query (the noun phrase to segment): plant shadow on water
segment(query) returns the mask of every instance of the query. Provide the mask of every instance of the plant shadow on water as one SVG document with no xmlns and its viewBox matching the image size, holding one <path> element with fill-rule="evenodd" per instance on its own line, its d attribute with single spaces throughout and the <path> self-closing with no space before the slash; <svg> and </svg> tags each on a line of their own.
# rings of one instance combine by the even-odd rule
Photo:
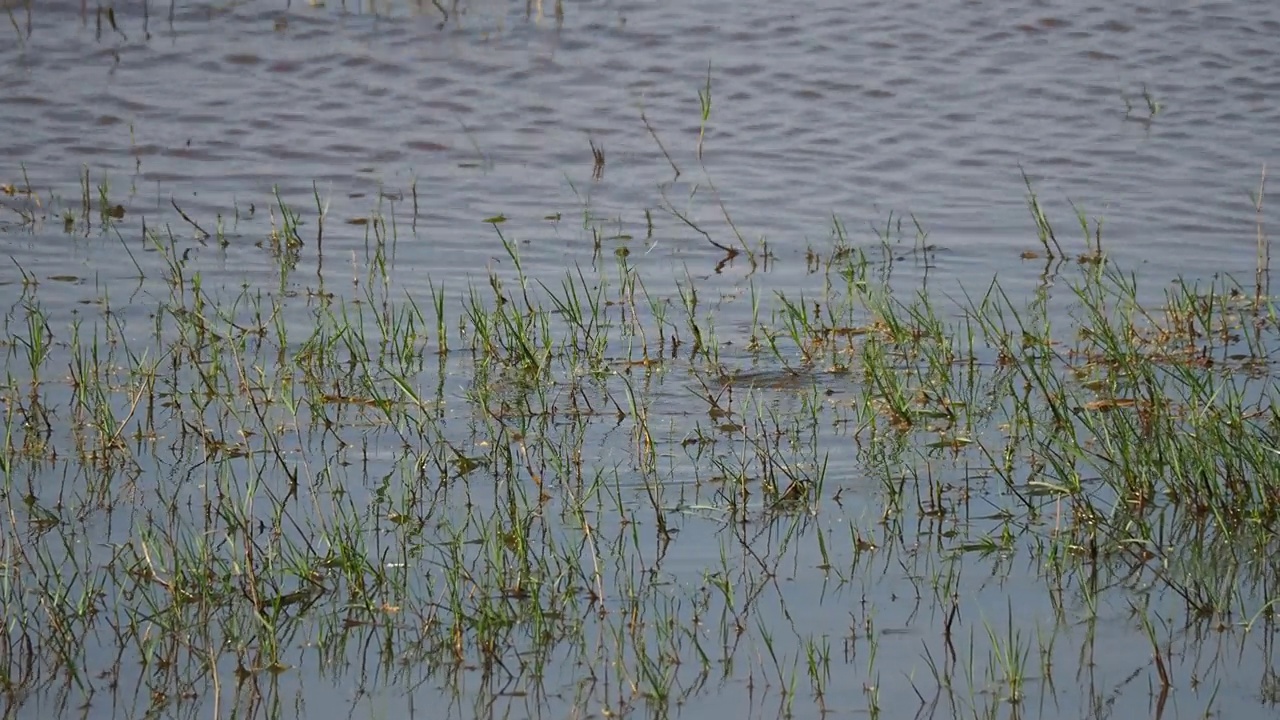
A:
<svg viewBox="0 0 1280 720">
<path fill-rule="evenodd" d="M 554 279 L 527 276 L 515 243 L 491 217 L 502 270 L 416 298 L 397 290 L 388 262 L 397 240 L 394 218 L 371 213 L 362 274 L 299 291 L 290 273 L 323 231 L 323 201 L 312 215 L 277 198 L 264 248 L 281 263 L 281 292 L 206 283 L 198 255 L 149 223 L 138 245 L 101 217 L 142 276 L 127 304 L 149 310 L 123 314 L 106 293 L 92 312 L 56 317 L 42 305 L 42 282 L 25 272 L 6 319 L 3 686 L 11 714 L 122 706 L 130 714 L 328 715 L 325 697 L 374 713 L 431 702 L 463 716 L 713 713 L 808 717 L 820 713 L 939 717 L 1104 717 L 1115 707 L 1161 715 L 1273 704 L 1272 658 L 1280 473 L 1273 375 L 1274 311 L 1261 287 L 1173 285 L 1159 304 L 1140 304 L 1137 284 L 1097 252 L 1058 267 L 1058 291 L 1016 302 L 994 281 L 981 293 L 945 298 L 896 283 L 882 252 L 892 231 L 859 246 L 837 221 L 826 246 L 810 249 L 811 294 L 767 296 L 768 272 L 748 276 L 750 323 L 723 329 L 702 305 L 709 286 L 743 279 L 677 277 L 668 296 L 651 291 L 626 252 Z M 1053 233 L 1032 191 L 1032 215 L 1044 238 Z"/>
<path fill-rule="evenodd" d="M 1251 288 L 1227 279 L 1173 284 L 1154 300 L 1104 255 L 1101 225 L 1078 214 L 1087 252 L 1069 259 L 1027 175 L 1032 251 L 1050 263 L 1037 292 L 1017 298 L 995 279 L 976 290 L 942 293 L 910 273 L 933 262 L 922 222 L 893 217 L 861 243 L 836 219 L 827 238 L 806 252 L 806 292 L 771 283 L 771 249 L 748 244 L 716 197 L 734 239 L 722 243 L 672 207 L 670 225 L 702 235 L 725 258 L 671 275 L 628 250 L 615 226 L 584 211 L 583 235 L 593 254 L 556 277 L 528 271 L 505 217 L 492 215 L 494 263 L 476 278 L 431 278 L 427 295 L 409 293 L 394 270 L 397 245 L 417 220 L 417 191 L 338 227 L 319 191 L 299 204 L 276 192 L 241 229 L 278 270 L 278 287 L 266 290 L 217 265 L 224 223 L 181 208 L 136 218 L 85 170 L 75 200 L 42 197 L 25 178 L 5 179 L 6 236 L 53 234 L 120 248 L 136 275 L 135 288 L 99 287 L 96 300 L 67 310 L 47 303 L 49 281 L 23 270 L 5 310 L 0 582 L 5 624 L 0 674 L 7 715 L 335 717 L 425 714 L 464 717 L 846 717 L 1013 718 L 1269 716 L 1280 697 L 1273 656 L 1280 500 L 1280 417 L 1275 404 L 1276 313 L 1266 286 L 1266 241 L 1258 222 L 1259 276 Z M 364 238 L 348 272 L 324 267 L 324 246 L 343 234 Z M 711 112 L 710 71 L 701 100 L 703 130 Z M 603 175 L 606 155 L 592 140 L 593 173 Z"/>
</svg>

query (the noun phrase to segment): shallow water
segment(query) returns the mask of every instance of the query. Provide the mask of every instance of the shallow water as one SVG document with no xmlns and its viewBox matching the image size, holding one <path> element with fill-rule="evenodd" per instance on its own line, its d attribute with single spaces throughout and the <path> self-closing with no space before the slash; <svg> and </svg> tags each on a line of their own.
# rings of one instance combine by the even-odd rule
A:
<svg viewBox="0 0 1280 720">
<path fill-rule="evenodd" d="M 441 286 L 456 300 L 490 268 L 511 272 L 491 218 L 517 243 L 529 274 L 555 283 L 566 265 L 596 265 L 590 225 L 604 228 L 604 257 L 622 245 L 654 294 L 668 297 L 687 272 L 697 281 L 733 358 L 750 330 L 750 286 L 795 296 L 811 288 L 805 250 L 829 245 L 835 215 L 856 243 L 878 253 L 884 228 L 897 279 L 953 293 L 1000 279 L 1008 291 L 1028 294 L 1045 283 L 1046 265 L 1027 207 L 1026 171 L 1070 255 L 1087 250 L 1070 203 L 1102 222 L 1103 249 L 1158 287 L 1175 277 L 1254 273 L 1258 217 L 1249 196 L 1276 153 L 1280 110 L 1280 7 L 1272 2 L 983 2 L 629 3 L 544 3 L 538 15 L 519 2 L 421 3 L 151 2 L 103 10 L 77 2 L 10 3 L 12 26 L 0 29 L 0 183 L 33 188 L 42 200 L 29 224 L 30 199 L 0 195 L 0 239 L 14 262 L 0 276 L 5 308 L 20 301 L 20 270 L 36 279 L 56 332 L 107 300 L 132 337 L 144 337 L 167 288 L 149 280 L 164 264 L 139 241 L 144 228 L 168 227 L 208 286 L 232 296 L 244 285 L 295 299 L 286 325 L 307 330 L 306 291 L 347 293 L 370 266 L 371 226 L 349 222 L 379 214 L 395 218 L 389 275 L 397 293 L 423 301 Z M 548 652 L 544 683 L 437 674 L 427 650 L 398 647 L 394 664 L 369 659 L 379 631 L 356 629 L 337 650 L 290 638 L 292 671 L 259 679 L 261 695 L 196 688 L 198 697 L 243 701 L 246 715 L 562 716 L 567 711 L 726 717 L 806 716 L 824 706 L 840 717 L 865 712 L 874 687 L 888 717 L 978 714 L 998 692 L 981 681 L 1001 663 L 987 649 L 1009 623 L 1059 677 L 1035 677 L 1023 705 L 994 703 L 1000 717 L 1197 716 L 1210 706 L 1223 717 L 1268 717 L 1274 702 L 1268 637 L 1159 628 L 1177 646 L 1180 687 L 1169 707 L 1156 704 L 1147 642 L 1122 593 L 1087 609 L 1073 588 L 1054 594 L 1021 554 L 942 554 L 927 546 L 942 531 L 918 517 L 921 546 L 889 547 L 869 560 L 848 549 L 848 533 L 879 531 L 878 487 L 858 476 L 862 466 L 898 459 L 892 449 L 863 449 L 835 425 L 822 434 L 845 503 L 816 529 L 776 520 L 741 529 L 774 564 L 763 573 L 748 556 L 730 562 L 740 576 L 716 578 L 723 553 L 736 547 L 699 476 L 672 490 L 686 508 L 669 559 L 619 559 L 605 574 L 619 588 L 635 567 L 660 567 L 672 590 L 642 595 L 653 615 L 718 632 L 734 613 L 774 625 L 780 658 L 747 626 L 753 645 L 703 678 L 692 664 L 676 669 L 670 706 L 635 693 L 627 662 L 584 685 L 592 661 L 569 642 Z M 704 411 L 682 377 L 649 389 L 664 423 L 661 456 L 674 468 L 694 453 L 684 444 Z M 825 699 L 779 693 L 814 637 L 830 643 L 833 679 Z M 950 606 L 929 594 L 932 581 L 951 572 L 965 595 L 962 638 L 948 672 L 938 636 Z M 287 272 L 262 242 L 281 220 L 275 192 L 305 216 L 304 245 Z M 351 469 L 352 492 L 368 503 L 382 502 L 373 480 L 397 469 L 397 441 L 373 434 L 366 477 Z M 64 232 L 61 211 L 99 202 L 102 183 L 125 217 Z M 673 213 L 679 212 L 725 246 L 766 241 L 775 259 L 761 269 L 725 255 Z M 844 582 L 814 564 L 814 533 L 844 538 Z M 606 465 L 628 435 L 605 425 L 592 428 L 584 444 Z M 156 458 L 141 486 L 193 470 L 197 457 Z M 610 658 L 632 657 L 609 623 L 582 623 Z M 52 690 L 15 706 L 21 717 L 42 716 L 67 698 Z M 938 692 L 930 661 L 950 676 L 979 675 L 955 695 Z M 131 698 L 89 702 L 92 718 L 147 707 Z M 656 630 L 653 643 L 689 661 L 689 639 Z M 948 519 L 946 532 L 982 534 L 996 519 Z M 144 685 L 149 669 L 137 662 L 120 669 L 119 686 Z M 209 711 L 210 701 L 156 703 L 169 715 Z M 128 542 L 128 522 L 102 527 L 96 542 Z M 699 160 L 700 92 L 710 94 L 711 108 Z M 785 417 L 803 410 L 784 392 L 767 405 Z M 1250 674 L 1225 665 L 1241 657 L 1265 660 Z M 1157 615 L 1178 616 L 1178 598 L 1156 600 Z M 467 380 L 450 377 L 447 397 L 462 402 Z M 221 658 L 222 683 L 236 685 L 235 660 Z M 549 523 L 548 538 L 573 543 L 572 530 Z M 453 497 L 446 509 L 456 520 L 473 507 Z M 102 638 L 93 669 L 116 659 Z M 327 209 L 322 242 L 317 244 L 316 204 Z M 172 204 L 215 237 L 202 240 Z M 718 596 L 720 580 L 751 600 Z M 642 489 L 623 487 L 620 496 L 647 503 Z M 593 168 L 592 143 L 605 151 L 603 168 Z M 921 255 L 912 215 L 927 233 Z M 497 492 L 476 506 L 500 508 Z M 604 523 L 620 538 L 627 525 Z"/>
</svg>

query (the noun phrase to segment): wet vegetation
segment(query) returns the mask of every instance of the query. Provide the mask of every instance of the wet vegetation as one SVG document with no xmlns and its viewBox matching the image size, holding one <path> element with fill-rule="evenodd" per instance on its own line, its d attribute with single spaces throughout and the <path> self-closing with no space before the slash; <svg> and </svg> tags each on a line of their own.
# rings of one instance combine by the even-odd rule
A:
<svg viewBox="0 0 1280 720">
<path fill-rule="evenodd" d="M 692 159 L 683 168 L 642 111 L 641 123 L 676 176 L 695 174 L 716 229 L 668 200 L 627 220 L 554 207 L 540 220 L 573 230 L 569 266 L 555 275 L 525 265 L 534 242 L 502 214 L 489 216 L 491 263 L 463 278 L 455 268 L 409 279 L 395 261 L 418 238 L 419 189 L 378 188 L 365 216 L 333 219 L 328 198 L 271 196 L 209 216 L 171 199 L 157 211 L 138 212 L 102 172 L 80 170 L 76 195 L 38 190 L 24 171 L 0 180 L 0 235 L 17 245 L 51 238 L 114 255 L 113 281 L 33 273 L 16 258 L 2 297 L 4 375 L 0 379 L 0 692 L 6 716 L 183 717 L 679 717 L 1053 718 L 1271 716 L 1280 698 L 1274 653 L 1280 561 L 1280 430 L 1275 363 L 1278 335 L 1261 185 L 1255 191 L 1257 275 L 1241 280 L 1215 274 L 1154 288 L 1107 257 L 1102 221 L 1073 206 L 1075 224 L 1052 221 L 1027 167 L 1027 247 L 1008 266 L 1039 280 L 1033 293 L 1012 293 L 998 276 L 936 288 L 935 243 L 924 218 L 891 216 L 873 228 L 851 230 L 834 217 L 804 251 L 747 239 L 701 164 L 713 102 L 709 67 Z M 231 232 L 272 264 L 273 282 L 237 280 L 224 266 Z M 706 262 L 654 252 L 659 235 L 702 248 Z M 93 287 L 93 298 L 71 309 L 57 301 L 62 281 Z M 604 177 L 610 155 L 594 137 L 584 152 L 593 181 Z M 1163 108 L 1143 87 L 1150 122 Z M 779 267 L 806 283 L 777 281 Z"/>
<path fill-rule="evenodd" d="M 895 280 L 895 267 L 927 261 L 931 246 L 919 223 L 892 221 L 859 241 L 840 222 L 804 256 L 812 283 L 805 293 L 772 289 L 766 248 L 737 256 L 747 273 L 649 277 L 588 218 L 581 229 L 596 251 L 558 277 L 532 277 L 501 217 L 492 217 L 494 263 L 468 281 L 432 278 L 426 297 L 399 290 L 390 260 L 410 220 L 377 209 L 346 228 L 365 235 L 351 275 L 303 279 L 295 269 L 329 240 L 320 197 L 310 211 L 276 196 L 259 247 L 279 264 L 278 287 L 208 285 L 197 249 L 217 246 L 217 222 L 178 213 L 128 236 L 122 209 L 85 173 L 80 202 L 43 198 L 21 180 L 5 186 L 12 238 L 52 219 L 76 236 L 118 245 L 138 272 L 135 288 L 100 287 L 96 303 L 57 317 L 41 301 L 48 280 L 24 271 L 4 312 L 3 613 L 0 684 L 10 715 L 115 708 L 127 715 L 328 716 L 317 687 L 341 688 L 344 715 L 376 697 L 445 704 L 458 716 L 668 716 L 715 701 L 732 714 L 811 717 L 825 711 L 897 717 L 1105 717 L 1117 701 L 1212 714 L 1222 694 L 1247 695 L 1261 713 L 1278 698 L 1272 667 L 1280 502 L 1280 419 L 1275 402 L 1276 313 L 1264 283 L 1178 283 L 1147 304 L 1135 278 L 1104 258 L 1100 226 L 1080 219 L 1089 252 L 1051 262 L 1040 293 L 1015 299 L 996 280 L 953 296 Z M 1028 255 L 1063 255 L 1041 202 L 1032 191 Z M 735 291 L 739 309 L 717 308 Z"/>
</svg>

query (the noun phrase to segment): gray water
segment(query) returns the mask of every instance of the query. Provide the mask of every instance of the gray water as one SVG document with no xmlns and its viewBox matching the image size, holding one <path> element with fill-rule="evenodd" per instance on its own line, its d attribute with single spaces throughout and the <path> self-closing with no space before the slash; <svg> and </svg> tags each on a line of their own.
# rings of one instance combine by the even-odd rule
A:
<svg viewBox="0 0 1280 720">
<path fill-rule="evenodd" d="M 916 215 L 938 248 L 938 276 L 982 281 L 1020 264 L 1019 253 L 1037 248 L 1019 167 L 1032 178 L 1070 252 L 1085 250 L 1068 200 L 1104 223 L 1104 247 L 1121 265 L 1142 265 L 1155 281 L 1212 269 L 1246 273 L 1254 267 L 1255 218 L 1249 197 L 1277 146 L 1280 12 L 1272 2 L 1046 3 L 569 3 L 558 22 L 549 4 L 541 18 L 528 18 L 524 3 L 483 1 L 461 7 L 447 21 L 427 2 L 367 4 L 256 2 L 150 4 L 146 22 L 135 5 L 117 7 L 118 32 L 76 2 L 41 2 L 27 15 L 19 5 L 0 62 L 1 180 L 21 184 L 20 163 L 33 185 L 78 198 L 77 170 L 87 164 L 94 182 L 107 177 L 132 216 L 168 209 L 171 196 L 193 217 L 228 216 L 236 204 L 263 203 L 274 186 L 296 203 L 311 198 L 314 183 L 336 218 L 368 214 L 379 189 L 404 195 L 417 180 L 421 241 L 397 257 L 400 268 L 472 268 L 493 254 L 493 232 L 480 218 L 506 214 L 533 264 L 558 265 L 579 239 L 541 220 L 550 213 L 579 214 L 588 196 L 592 213 L 635 225 L 666 196 L 726 244 L 733 238 L 705 183 L 714 182 L 733 220 L 752 242 L 762 237 L 787 260 L 826 234 L 833 213 L 862 236 L 891 213 Z M 655 238 L 653 253 L 702 263 L 718 251 L 676 222 Z M 65 240 L 15 247 L 21 265 L 38 274 L 66 262 Z M 269 273 L 270 262 L 244 238 L 232 238 L 227 264 Z M 700 120 L 698 97 L 710 74 L 712 105 L 702 169 L 693 157 Z M 81 266 L 110 276 L 114 265 L 81 246 L 72 253 Z M 679 182 L 640 119 L 641 108 L 683 172 Z M 590 140 L 606 151 L 604 179 L 593 183 Z M 326 249 L 339 256 L 353 240 L 336 234 Z M 1143 86 L 1163 109 L 1150 121 Z"/>
<path fill-rule="evenodd" d="M 913 215 L 928 232 L 930 283 L 984 287 L 995 274 L 1015 293 L 1041 285 L 1046 261 L 1021 256 L 1040 249 L 1026 205 L 1026 171 L 1070 252 L 1086 250 L 1069 202 L 1103 223 L 1104 251 L 1158 285 L 1180 276 L 1252 275 L 1258 219 L 1249 196 L 1277 154 L 1280 96 L 1280 6 L 1273 2 L 796 2 L 565 2 L 558 17 L 551 0 L 534 15 L 523 2 L 444 3 L 447 17 L 429 2 L 291 4 L 281 0 L 117 4 L 111 21 L 92 4 L 9 1 L 8 21 L 0 22 L 0 182 L 32 187 L 45 199 L 35 224 L 20 222 L 23 197 L 0 195 L 0 243 L 13 261 L 0 270 L 0 305 L 17 301 L 19 269 L 42 281 L 41 299 L 59 320 L 139 275 L 114 234 L 134 243 L 143 229 L 167 224 L 197 259 L 209 285 L 278 282 L 279 262 L 258 245 L 270 228 L 275 190 L 293 206 L 314 210 L 317 193 L 329 212 L 323 250 L 304 249 L 297 286 L 348 277 L 367 240 L 364 228 L 347 222 L 393 205 L 401 218 L 417 200 L 412 227 L 402 227 L 393 269 L 399 288 L 426 297 L 433 282 L 457 290 L 504 254 L 488 217 L 503 214 L 532 274 L 553 278 L 568 264 L 592 262 L 592 238 L 582 229 L 584 212 L 628 234 L 636 266 L 662 277 L 687 270 L 740 300 L 748 269 L 741 258 L 717 269 L 723 254 L 665 208 L 685 213 L 722 245 L 737 244 L 726 214 L 751 244 L 765 239 L 778 261 L 753 277 L 770 291 L 799 292 L 806 287 L 804 249 L 827 242 L 834 214 L 860 242 L 876 242 L 872 227 Z M 303 666 L 308 679 L 283 678 L 311 716 L 434 714 L 418 677 Z M 936 633 L 938 611 L 901 598 L 931 567 L 899 568 L 894 557 L 875 568 L 892 581 L 879 623 L 905 642 L 884 643 L 880 663 L 894 669 L 879 680 L 914 713 L 913 683 L 928 684 L 918 644 Z M 78 205 L 86 167 L 93 197 L 102 181 L 126 213 L 109 234 L 65 234 L 54 207 Z M 801 628 L 845 628 L 868 587 L 824 589 L 789 599 Z M 1117 704 L 1117 717 L 1151 713 L 1149 689 L 1084 665 L 1077 686 Z M 1116 600 L 1089 649 L 1101 658 L 1149 654 Z M 690 695 L 687 717 L 776 716 L 777 699 L 758 706 L 731 691 Z M 1104 716 L 1072 688 L 1052 707 L 1023 707 L 1021 716 Z M 1229 709 L 1262 717 L 1251 676 L 1215 699 Z M 1199 687 L 1165 717 L 1193 717 L 1215 698 L 1215 688 Z M 851 671 L 837 715 L 860 714 L 863 678 Z M 208 230 L 221 227 L 227 245 L 200 241 L 170 202 Z M 699 160 L 700 93 L 710 87 L 711 111 Z M 742 326 L 749 306 L 725 301 L 723 326 Z M 514 717 L 546 712 L 538 698 L 513 697 Z M 1256 651 L 1253 638 L 1222 640 L 1224 656 Z M 592 142 L 606 153 L 602 176 L 593 178 Z M 1037 619 L 1013 605 L 1009 610 L 1034 635 Z M 1004 606 L 970 623 L 1004 622 Z M 476 717 L 481 709 L 449 706 L 449 716 Z M 681 562 L 699 565 L 696 541 Z M 41 714 L 38 702 L 21 708 L 23 717 Z M 159 262 L 139 252 L 145 271 Z"/>
</svg>

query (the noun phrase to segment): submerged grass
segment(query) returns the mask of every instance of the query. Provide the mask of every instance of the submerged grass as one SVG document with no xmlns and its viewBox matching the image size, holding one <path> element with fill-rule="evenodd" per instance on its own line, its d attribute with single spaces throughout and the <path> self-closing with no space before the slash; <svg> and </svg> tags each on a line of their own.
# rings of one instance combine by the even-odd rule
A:
<svg viewBox="0 0 1280 720">
<path fill-rule="evenodd" d="M 404 221 L 393 206 L 374 209 L 350 285 L 303 286 L 293 275 L 308 249 L 336 240 L 318 192 L 313 214 L 274 195 L 262 248 L 280 267 L 278 289 L 208 283 L 208 272 L 163 225 L 145 224 L 138 290 L 126 302 L 105 287 L 92 311 L 54 317 L 37 278 L 27 271 L 4 315 L 3 444 L 0 688 L 12 714 L 117 707 L 132 715 L 293 715 L 302 688 L 358 683 L 360 697 L 387 687 L 470 714 L 666 715 L 691 707 L 783 716 L 854 712 L 975 717 L 1099 715 L 1141 677 L 1156 694 L 1214 710 L 1219 683 L 1255 694 L 1259 716 L 1276 696 L 1270 674 L 1252 689 L 1235 668 L 1256 660 L 1270 668 L 1280 547 L 1280 419 L 1275 400 L 1276 313 L 1269 297 L 1225 280 L 1171 285 L 1161 303 L 1142 303 L 1137 280 L 1103 259 L 1099 223 L 1090 258 L 1063 270 L 1058 291 L 1020 300 L 994 280 L 981 291 L 949 298 L 893 280 L 893 219 L 862 246 L 836 220 L 828 246 L 808 250 L 809 289 L 772 291 L 767 269 L 749 278 L 750 317 L 730 319 L 707 303 L 717 280 L 649 275 L 626 253 L 549 278 L 529 274 L 518 243 L 494 220 L 494 249 L 502 261 L 465 285 L 432 278 L 430 297 L 411 297 L 391 270 Z M 124 228 L 102 180 L 94 214 L 87 170 L 75 230 L 119 239 Z M 1028 180 L 1036 238 L 1051 256 L 1064 254 Z M 913 252 L 928 253 L 925 230 L 914 220 Z M 1102 626 L 1142 649 L 1118 652 Z"/>
</svg>

